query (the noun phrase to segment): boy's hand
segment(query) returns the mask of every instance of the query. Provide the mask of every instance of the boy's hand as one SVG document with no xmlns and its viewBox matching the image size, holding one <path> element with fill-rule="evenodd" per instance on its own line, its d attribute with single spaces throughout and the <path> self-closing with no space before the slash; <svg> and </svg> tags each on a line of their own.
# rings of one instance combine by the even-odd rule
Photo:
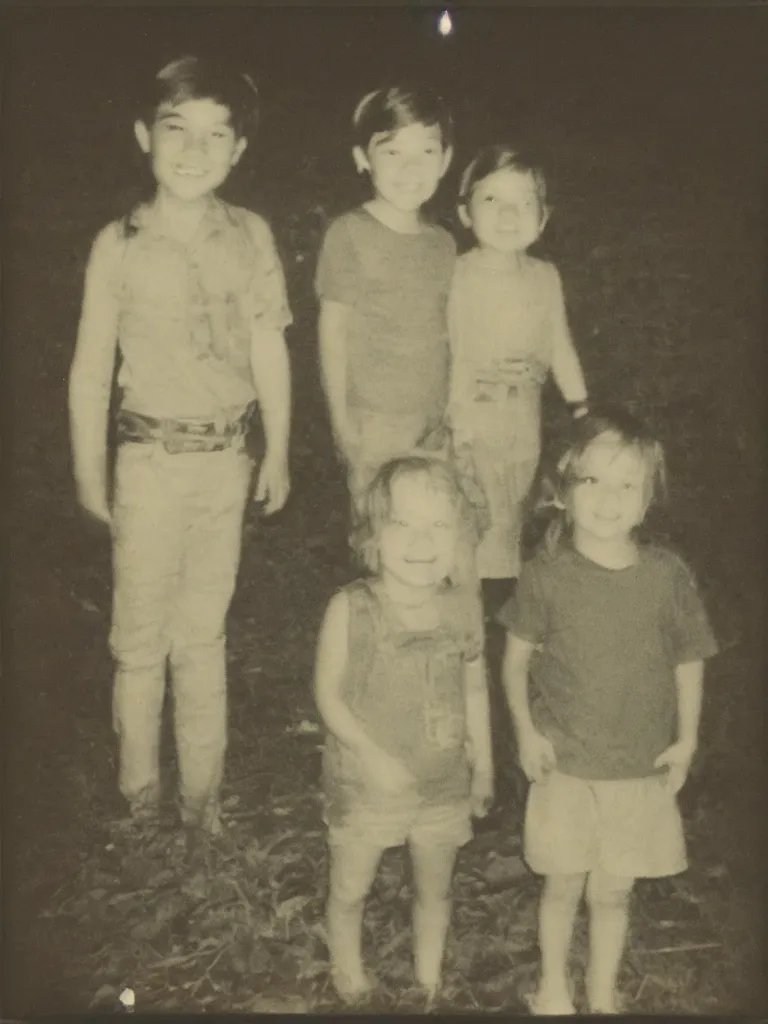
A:
<svg viewBox="0 0 768 1024">
<path fill-rule="evenodd" d="M 413 774 L 402 761 L 382 750 L 368 751 L 361 755 L 363 766 L 370 780 L 383 794 L 392 795 L 398 794 L 409 788 L 415 781 Z"/>
<path fill-rule="evenodd" d="M 482 818 L 486 816 L 493 802 L 494 793 L 493 772 L 488 769 L 482 770 L 474 769 L 472 775 L 470 794 L 470 808 L 473 817 Z"/>
<path fill-rule="evenodd" d="M 674 794 L 679 793 L 686 781 L 692 760 L 696 749 L 694 744 L 682 741 L 678 741 L 667 748 L 654 762 L 655 768 L 667 767 L 668 771 L 666 782 Z"/>
<path fill-rule="evenodd" d="M 534 728 L 518 734 L 519 753 L 521 766 L 527 778 L 533 782 L 544 782 L 549 774 L 556 766 L 556 757 L 554 748 L 550 740 Z"/>
<path fill-rule="evenodd" d="M 106 487 L 99 485 L 92 485 L 84 486 L 80 485 L 77 490 L 78 503 L 89 516 L 107 525 L 111 525 L 111 513 L 107 502 Z"/>
<path fill-rule="evenodd" d="M 276 457 L 267 451 L 259 471 L 257 488 L 254 497 L 255 502 L 265 502 L 263 510 L 266 515 L 270 515 L 283 508 L 288 498 L 290 487 L 288 467 L 286 458 Z"/>
</svg>

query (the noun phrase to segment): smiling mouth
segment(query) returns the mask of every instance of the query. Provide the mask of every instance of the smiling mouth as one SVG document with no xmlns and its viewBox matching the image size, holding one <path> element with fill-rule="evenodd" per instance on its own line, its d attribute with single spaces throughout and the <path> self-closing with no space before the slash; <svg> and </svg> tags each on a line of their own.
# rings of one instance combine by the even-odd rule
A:
<svg viewBox="0 0 768 1024">
<path fill-rule="evenodd" d="M 181 176 L 194 177 L 203 177 L 207 172 L 199 169 L 175 167 L 175 173 Z"/>
</svg>

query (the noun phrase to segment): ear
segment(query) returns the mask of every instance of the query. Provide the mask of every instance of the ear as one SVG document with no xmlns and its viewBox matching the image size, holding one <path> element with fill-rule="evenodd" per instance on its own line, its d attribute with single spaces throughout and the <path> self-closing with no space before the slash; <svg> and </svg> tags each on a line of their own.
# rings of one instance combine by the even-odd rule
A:
<svg viewBox="0 0 768 1024">
<path fill-rule="evenodd" d="M 459 219 L 463 226 L 468 229 L 472 229 L 472 221 L 465 201 L 461 201 L 457 208 Z"/>
<path fill-rule="evenodd" d="M 248 144 L 248 140 L 245 136 L 241 136 L 236 142 L 233 152 L 231 162 L 232 166 L 236 165 L 242 156 L 246 149 Z"/>
<path fill-rule="evenodd" d="M 151 147 L 150 131 L 142 120 L 137 120 L 134 124 L 134 134 L 139 146 L 144 153 L 149 154 Z"/>
<path fill-rule="evenodd" d="M 367 156 L 361 146 L 354 146 L 352 153 L 354 162 L 358 173 L 370 172 L 370 164 Z"/>
<path fill-rule="evenodd" d="M 445 175 L 451 163 L 453 156 L 453 146 L 448 146 L 444 151 L 442 168 L 440 174 L 441 179 Z"/>
</svg>

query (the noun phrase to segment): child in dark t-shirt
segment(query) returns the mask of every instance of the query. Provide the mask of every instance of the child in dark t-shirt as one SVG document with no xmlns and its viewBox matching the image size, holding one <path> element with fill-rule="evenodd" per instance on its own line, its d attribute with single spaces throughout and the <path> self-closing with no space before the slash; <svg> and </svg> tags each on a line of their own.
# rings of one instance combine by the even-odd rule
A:
<svg viewBox="0 0 768 1024">
<path fill-rule="evenodd" d="M 336 446 L 347 467 L 350 490 L 356 505 L 381 464 L 419 447 L 438 449 L 443 443 L 442 424 L 447 398 L 449 355 L 447 321 L 447 298 L 456 256 L 456 244 L 447 230 L 425 218 L 422 207 L 435 193 L 452 157 L 452 122 L 441 100 L 429 91 L 394 87 L 375 91 L 363 98 L 355 110 L 353 159 L 359 172 L 369 174 L 373 196 L 368 202 L 336 219 L 329 227 L 320 253 L 315 286 L 320 302 L 319 334 L 322 375 Z"/>
<path fill-rule="evenodd" d="M 661 547 L 638 544 L 634 536 L 663 478 L 662 446 L 624 411 L 605 409 L 575 421 L 573 439 L 551 479 L 552 503 L 558 511 L 543 549 L 523 566 L 516 595 L 498 614 L 508 633 L 503 678 L 517 733 L 521 764 L 531 783 L 525 817 L 525 856 L 532 870 L 546 876 L 539 915 L 542 967 L 540 985 L 530 1005 L 536 1015 L 574 1013 L 567 977 L 567 954 L 576 911 L 586 881 L 592 931 L 587 989 L 591 1013 L 617 1013 L 615 985 L 627 929 L 629 893 L 636 877 L 665 877 L 687 868 L 683 830 L 676 795 L 685 781 L 697 745 L 704 661 L 717 650 L 692 574 L 678 556 Z"/>
</svg>

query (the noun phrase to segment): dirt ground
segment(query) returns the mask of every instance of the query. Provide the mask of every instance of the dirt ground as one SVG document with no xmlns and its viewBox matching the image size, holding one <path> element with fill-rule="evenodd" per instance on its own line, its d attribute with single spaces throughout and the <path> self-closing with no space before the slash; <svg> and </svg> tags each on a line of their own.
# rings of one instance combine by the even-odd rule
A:
<svg viewBox="0 0 768 1024">
<path fill-rule="evenodd" d="M 112 828 L 122 812 L 115 785 L 115 744 L 110 725 L 111 666 L 106 641 L 110 608 L 109 538 L 79 515 L 73 500 L 67 439 L 66 378 L 74 340 L 84 265 L 91 237 L 129 194 L 130 167 L 98 171 L 99 145 L 123 145 L 99 95 L 99 116 L 109 129 L 96 144 L 73 107 L 86 103 L 85 77 L 73 71 L 76 50 L 71 33 L 57 51 L 50 35 L 36 38 L 26 62 L 14 65 L 6 284 L 7 455 L 12 496 L 4 652 L 5 795 L 3 811 L 5 1012 L 20 1016 L 116 1008 L 119 993 L 130 986 L 139 1010 L 333 1012 L 322 926 L 326 860 L 317 786 L 320 738 L 310 690 L 314 640 L 324 604 L 348 574 L 345 488 L 332 452 L 317 379 L 312 266 L 326 219 L 356 200 L 354 180 L 327 146 L 316 160 L 289 148 L 238 183 L 233 198 L 263 210 L 273 224 L 286 266 L 295 318 L 289 337 L 296 391 L 292 462 L 294 491 L 286 510 L 269 522 L 248 516 L 241 576 L 230 622 L 231 735 L 225 792 L 228 829 L 191 871 L 173 829 L 173 747 L 166 735 L 168 828 L 158 839 L 126 848 Z M 720 77 L 706 78 L 699 63 L 670 86 L 627 88 L 595 122 L 577 120 L 590 105 L 552 89 L 527 102 L 544 115 L 538 132 L 558 162 L 556 209 L 544 245 L 563 273 L 573 328 L 593 395 L 630 403 L 654 422 L 668 448 L 672 489 L 655 528 L 687 557 L 700 580 L 722 650 L 708 669 L 700 756 L 682 797 L 691 865 L 678 879 L 638 883 L 622 990 L 630 1013 L 753 1014 L 766 1009 L 762 982 L 763 852 L 763 412 L 761 180 L 757 115 L 738 121 L 734 111 L 760 106 L 746 30 L 742 55 L 718 56 Z M 494 812 L 460 856 L 443 1009 L 524 1014 L 524 996 L 536 979 L 536 882 L 520 861 L 521 789 L 498 706 L 499 791 Z M 411 987 L 408 870 L 400 850 L 387 853 L 366 919 L 366 939 L 382 980 L 381 1010 L 418 1010 Z M 546 431 L 556 430 L 564 411 L 553 393 L 547 396 Z M 573 973 L 580 999 L 585 935 L 579 928 Z M 335 103 L 330 86 L 315 110 Z M 449 216 L 450 179 L 439 212 Z"/>
</svg>

